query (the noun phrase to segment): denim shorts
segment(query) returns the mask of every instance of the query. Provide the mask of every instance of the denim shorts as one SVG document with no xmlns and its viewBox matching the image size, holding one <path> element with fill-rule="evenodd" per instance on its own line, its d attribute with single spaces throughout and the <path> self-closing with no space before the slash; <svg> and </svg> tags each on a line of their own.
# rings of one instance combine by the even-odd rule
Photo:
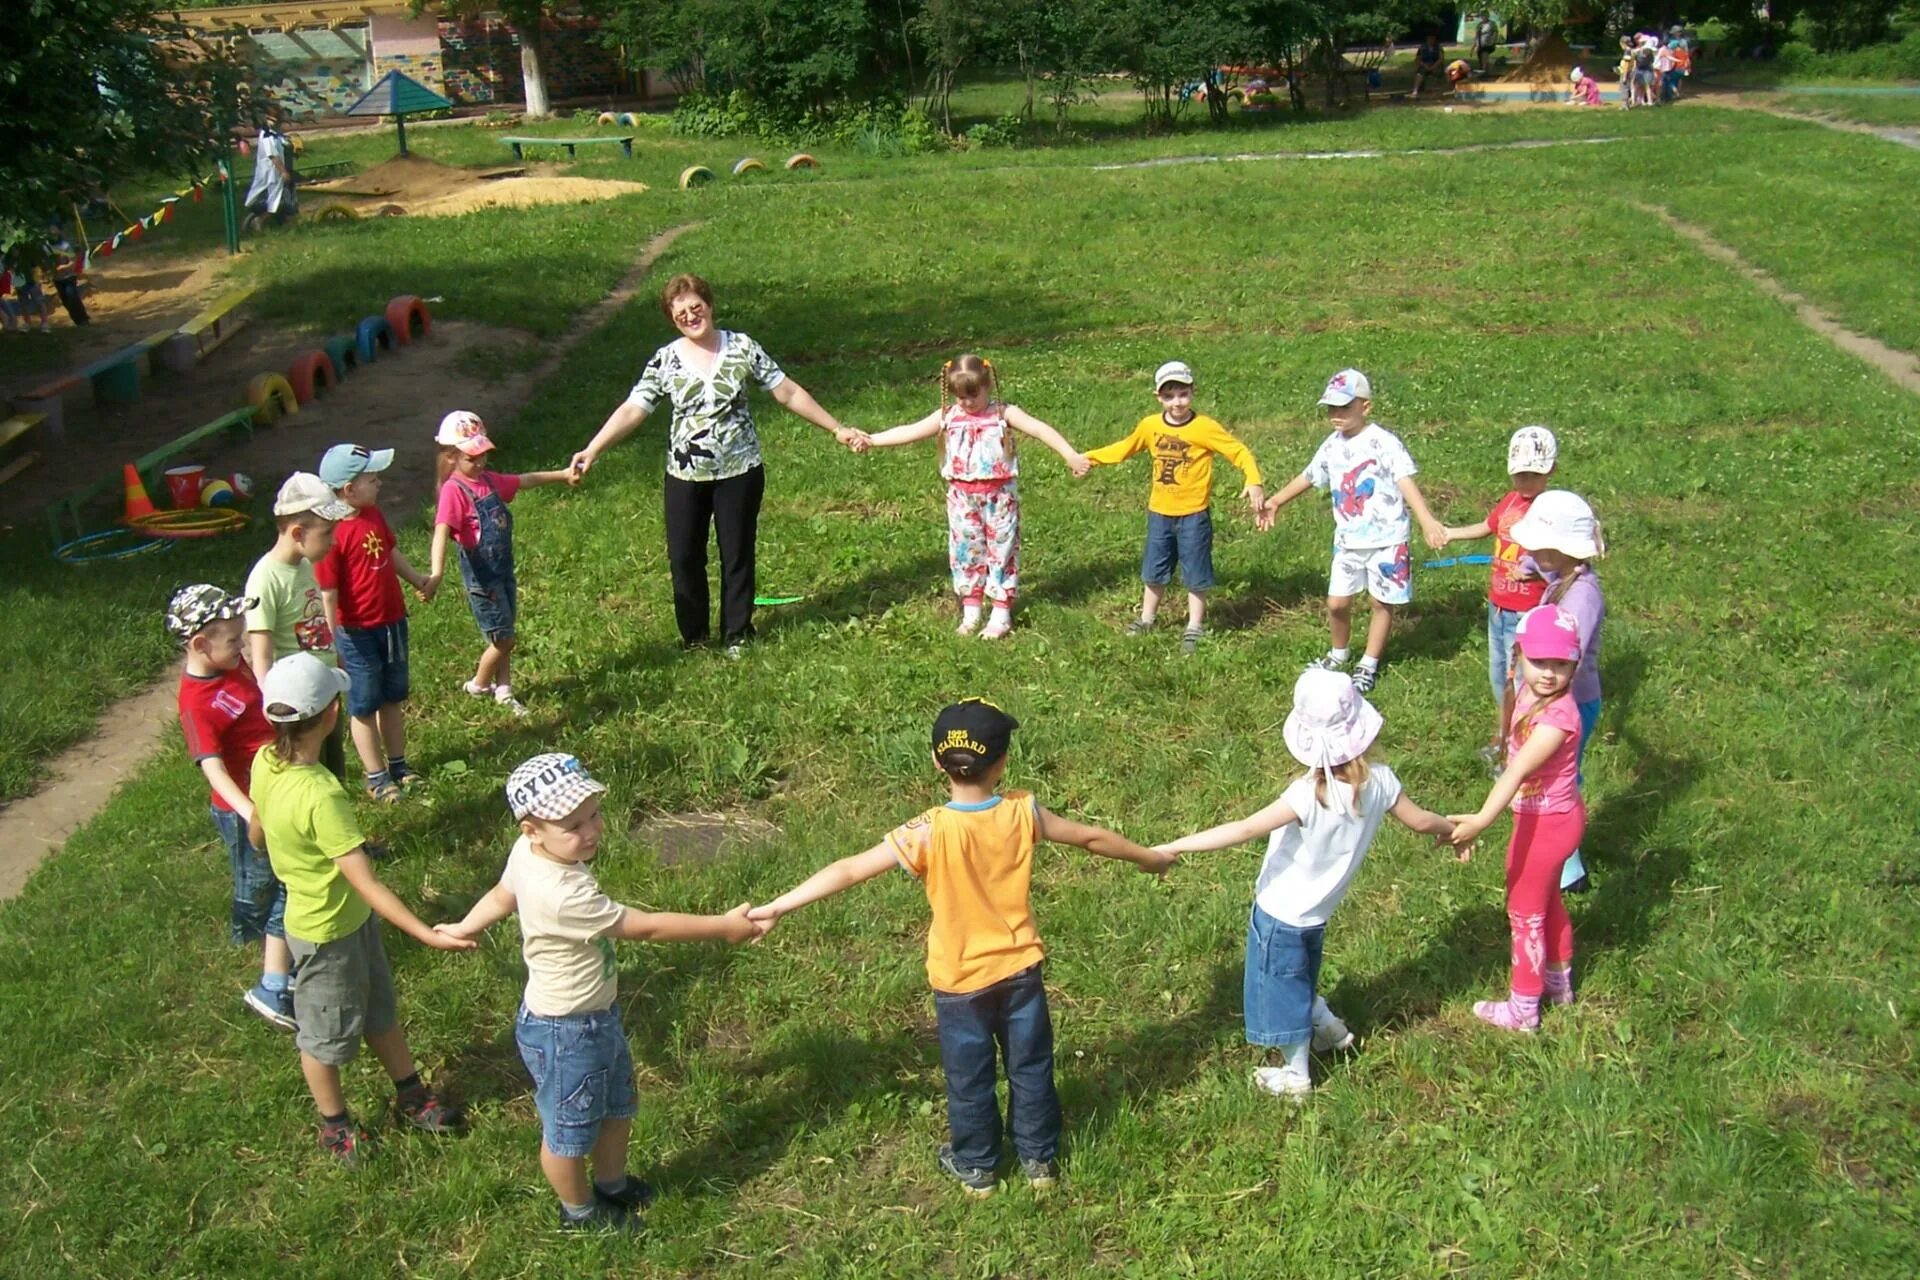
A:
<svg viewBox="0 0 1920 1280">
<path fill-rule="evenodd" d="M 493 580 L 484 585 L 466 584 L 467 599 L 476 624 L 488 643 L 509 642 L 515 638 L 517 614 L 517 581 L 513 576 Z"/>
<path fill-rule="evenodd" d="M 552 1018 L 532 1014 L 522 1005 L 515 1021 L 515 1040 L 535 1087 L 535 1104 L 542 1123 L 543 1143 L 556 1157 L 577 1158 L 590 1155 L 604 1120 L 630 1118 L 637 1112 L 633 1064 L 617 1005 L 595 1012 Z"/>
<path fill-rule="evenodd" d="M 352 681 L 346 696 L 349 716 L 363 718 L 373 716 L 381 707 L 404 702 L 409 694 L 409 633 L 407 620 L 403 618 L 383 626 L 371 628 L 339 628 L 335 635 L 335 647 L 340 666 Z"/>
<path fill-rule="evenodd" d="M 1249 1044 L 1271 1047 L 1291 1045 L 1310 1040 L 1312 1033 L 1312 1007 L 1321 966 L 1324 925 L 1298 929 L 1277 920 L 1256 906 L 1252 910 L 1247 935 L 1243 993 L 1245 1032 Z"/>
<path fill-rule="evenodd" d="M 1491 690 L 1496 704 L 1502 703 L 1513 676 L 1512 656 L 1520 618 L 1524 615 L 1519 611 L 1505 609 L 1489 601 L 1487 609 L 1488 627 L 1488 671 Z"/>
<path fill-rule="evenodd" d="M 1146 585 L 1166 586 L 1170 581 L 1177 560 L 1183 584 L 1188 591 L 1198 593 L 1210 590 L 1215 582 L 1212 558 L 1213 534 L 1210 511 L 1204 510 L 1183 516 L 1173 517 L 1148 512 L 1146 540 L 1141 572 L 1142 580 Z"/>
<path fill-rule="evenodd" d="M 238 946 L 267 936 L 284 937 L 285 886 L 274 874 L 266 854 L 252 846 L 248 838 L 246 822 L 238 813 L 209 805 L 213 821 L 228 852 L 232 879 L 232 899 L 230 917 L 230 938 Z"/>
<path fill-rule="evenodd" d="M 382 937 L 380 916 L 373 914 L 351 935 L 321 944 L 290 936 L 287 941 L 294 960 L 295 1043 L 299 1051 L 326 1065 L 342 1066 L 354 1059 L 364 1036 L 389 1030 L 397 1024 L 395 995 Z"/>
</svg>

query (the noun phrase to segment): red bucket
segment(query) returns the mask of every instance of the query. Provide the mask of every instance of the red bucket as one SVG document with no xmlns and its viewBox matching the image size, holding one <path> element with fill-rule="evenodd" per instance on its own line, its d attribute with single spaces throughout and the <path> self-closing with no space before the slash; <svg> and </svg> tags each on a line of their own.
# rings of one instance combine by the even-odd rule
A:
<svg viewBox="0 0 1920 1280">
<path fill-rule="evenodd" d="M 190 509 L 198 507 L 206 469 L 201 465 L 185 465 L 167 469 L 164 474 L 169 489 L 172 506 L 176 509 Z"/>
</svg>

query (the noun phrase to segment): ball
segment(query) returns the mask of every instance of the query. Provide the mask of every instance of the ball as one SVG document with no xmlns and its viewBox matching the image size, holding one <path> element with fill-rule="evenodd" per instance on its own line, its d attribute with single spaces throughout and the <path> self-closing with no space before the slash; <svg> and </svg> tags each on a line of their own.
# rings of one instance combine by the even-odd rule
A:
<svg viewBox="0 0 1920 1280">
<path fill-rule="evenodd" d="M 221 479 L 214 479 L 206 482 L 202 487 L 200 495 L 200 504 L 205 507 L 225 507 L 234 505 L 236 501 L 235 491 L 228 481 Z"/>
<path fill-rule="evenodd" d="M 242 501 L 250 500 L 254 493 L 254 485 L 252 479 L 244 473 L 235 472 L 228 479 L 237 500 Z"/>
</svg>

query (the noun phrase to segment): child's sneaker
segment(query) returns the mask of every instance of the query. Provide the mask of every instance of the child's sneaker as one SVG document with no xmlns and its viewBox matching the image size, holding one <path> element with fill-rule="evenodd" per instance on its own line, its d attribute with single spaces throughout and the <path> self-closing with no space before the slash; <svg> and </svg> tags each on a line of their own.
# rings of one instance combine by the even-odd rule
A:
<svg viewBox="0 0 1920 1280">
<path fill-rule="evenodd" d="M 1190 655 L 1196 652 L 1200 641 L 1204 634 L 1203 628 L 1195 626 L 1189 626 L 1183 633 L 1181 647 L 1183 654 Z"/>
<path fill-rule="evenodd" d="M 1020 1162 L 1023 1174 L 1027 1177 L 1030 1187 L 1035 1190 L 1050 1190 L 1057 1185 L 1059 1173 L 1057 1162 L 1049 1159 L 1032 1159 L 1022 1158 Z"/>
<path fill-rule="evenodd" d="M 1267 1066 L 1258 1068 L 1253 1073 L 1253 1080 L 1256 1086 L 1273 1095 L 1296 1101 L 1303 1100 L 1311 1095 L 1312 1085 L 1310 1076 L 1285 1067 Z"/>
<path fill-rule="evenodd" d="M 597 1199 L 632 1213 L 636 1213 L 650 1206 L 656 1198 L 655 1189 L 646 1181 L 628 1176 L 620 1187 L 611 1192 L 595 1183 L 593 1189 Z"/>
<path fill-rule="evenodd" d="M 569 1214 L 564 1204 L 558 1207 L 560 1230 L 567 1231 L 637 1232 L 644 1229 L 644 1221 L 638 1214 L 603 1199 L 596 1198 L 587 1213 L 578 1217 Z"/>
<path fill-rule="evenodd" d="M 457 1132 L 465 1123 L 461 1112 L 432 1089 L 421 1086 L 396 1096 L 395 1107 L 399 1114 L 413 1127 L 431 1133 Z"/>
<path fill-rule="evenodd" d="M 1309 664 L 1309 669 L 1319 669 L 1338 672 L 1346 671 L 1347 659 L 1337 658 L 1329 652 Z"/>
<path fill-rule="evenodd" d="M 1154 619 L 1136 619 L 1127 625 L 1124 633 L 1129 636 L 1139 636 L 1147 634 L 1154 630 L 1158 621 Z"/>
<path fill-rule="evenodd" d="M 516 718 L 526 718 L 531 712 L 512 694 L 511 685 L 495 685 L 492 692 L 497 705 L 507 710 Z"/>
<path fill-rule="evenodd" d="M 1531 1034 L 1539 1028 L 1539 1018 L 1537 1001 L 1530 1015 L 1518 1007 L 1510 1000 L 1476 1002 L 1472 1010 L 1478 1019 L 1498 1028 Z"/>
<path fill-rule="evenodd" d="M 980 1170 L 964 1168 L 956 1163 L 951 1143 L 943 1144 L 939 1150 L 939 1162 L 941 1170 L 958 1181 L 971 1197 L 984 1198 L 993 1194 L 997 1185 L 993 1170 Z"/>
<path fill-rule="evenodd" d="M 494 685 L 481 685 L 473 680 L 469 679 L 463 682 L 463 691 L 470 696 L 481 698 L 494 696 Z"/>
<path fill-rule="evenodd" d="M 1312 1028 L 1311 1048 L 1314 1053 L 1325 1054 L 1347 1050 L 1355 1044 L 1355 1037 L 1345 1023 L 1329 1010 L 1323 1020 L 1316 1018 Z"/>
<path fill-rule="evenodd" d="M 1352 678 L 1356 692 L 1364 695 L 1372 691 L 1378 681 L 1379 669 L 1378 664 L 1370 664 L 1363 661 L 1355 667 Z"/>
<path fill-rule="evenodd" d="M 284 989 L 277 991 L 270 990 L 262 984 L 257 984 L 243 995 L 245 1006 L 279 1029 L 291 1032 L 297 1030 L 291 991 Z"/>
<path fill-rule="evenodd" d="M 993 640 L 1005 637 L 1010 632 L 1012 623 L 1010 616 L 996 613 L 984 628 L 980 631 L 979 636 L 982 640 Z"/>
<path fill-rule="evenodd" d="M 319 1145 L 345 1166 L 351 1168 L 362 1164 L 370 1151 L 371 1139 L 367 1132 L 349 1118 L 345 1123 L 336 1124 L 322 1123 L 319 1130 Z"/>
</svg>

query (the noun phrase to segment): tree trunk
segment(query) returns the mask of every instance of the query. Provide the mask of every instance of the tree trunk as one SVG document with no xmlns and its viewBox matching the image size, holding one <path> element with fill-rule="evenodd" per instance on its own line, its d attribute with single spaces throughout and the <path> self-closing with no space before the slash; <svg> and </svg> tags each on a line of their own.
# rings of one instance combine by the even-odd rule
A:
<svg viewBox="0 0 1920 1280">
<path fill-rule="evenodd" d="M 546 118 L 552 114 L 543 69 L 543 35 L 536 20 L 518 29 L 521 49 L 521 65 L 524 87 L 525 117 L 531 119 Z"/>
</svg>

